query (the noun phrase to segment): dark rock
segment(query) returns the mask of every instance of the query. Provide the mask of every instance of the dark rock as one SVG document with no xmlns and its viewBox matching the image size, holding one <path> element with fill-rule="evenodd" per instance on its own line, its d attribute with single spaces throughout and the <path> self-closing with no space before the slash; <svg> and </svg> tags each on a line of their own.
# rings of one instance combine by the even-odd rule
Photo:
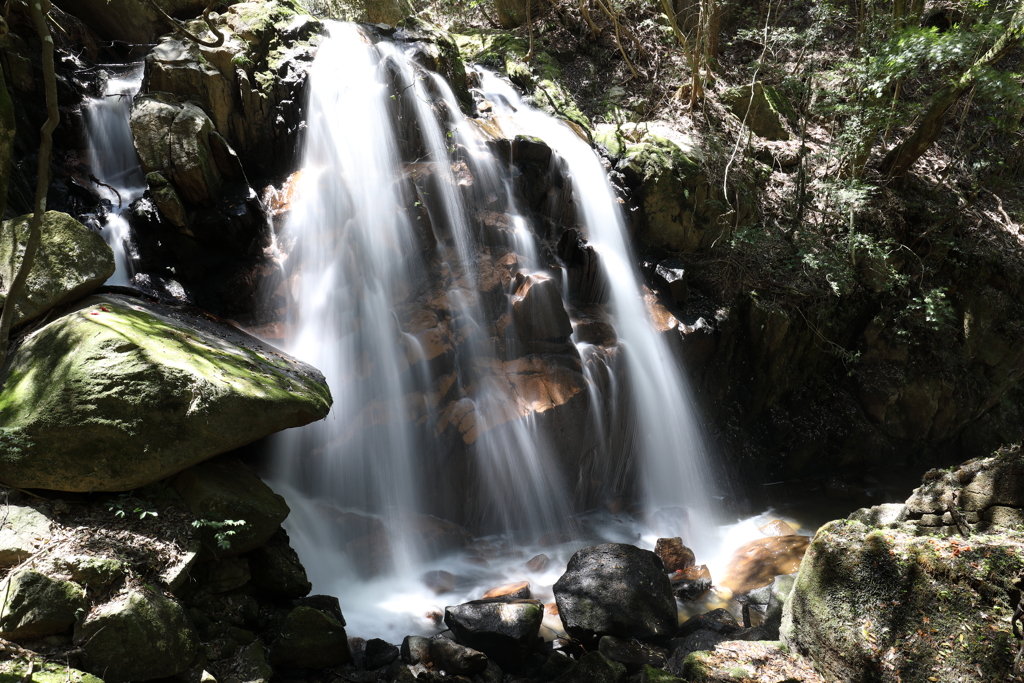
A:
<svg viewBox="0 0 1024 683">
<path fill-rule="evenodd" d="M 203 564 L 203 577 L 201 581 L 204 589 L 212 593 L 224 593 L 244 586 L 251 578 L 248 561 L 244 558 L 234 557 L 230 557 Z"/>
<path fill-rule="evenodd" d="M 336 619 L 325 612 L 306 606 L 295 607 L 285 618 L 279 636 L 271 645 L 269 660 L 273 667 L 305 668 L 318 669 L 351 663 L 352 657 L 343 625 Z"/>
<path fill-rule="evenodd" d="M 559 650 L 554 650 L 549 654 L 547 659 L 541 669 L 539 678 L 545 682 L 554 680 L 574 667 L 576 662 L 566 654 Z"/>
<path fill-rule="evenodd" d="M 420 663 L 430 663 L 430 639 L 418 636 L 406 636 L 404 639 L 400 649 L 401 660 L 408 665 L 414 665 Z"/>
<path fill-rule="evenodd" d="M 367 670 L 373 670 L 389 666 L 399 658 L 400 652 L 398 647 L 383 640 L 379 639 L 372 639 L 366 642 L 364 666 Z"/>
<path fill-rule="evenodd" d="M 455 589 L 456 577 L 452 573 L 442 570 L 432 570 L 422 575 L 420 581 L 438 595 L 453 592 Z"/>
<path fill-rule="evenodd" d="M 730 639 L 729 637 L 708 629 L 700 629 L 680 639 L 675 639 L 670 643 L 672 652 L 669 662 L 669 670 L 673 673 L 680 674 L 683 670 L 683 662 L 690 654 L 697 651 L 712 650 L 720 643 Z"/>
<path fill-rule="evenodd" d="M 539 601 L 498 599 L 475 601 L 456 606 L 446 607 L 444 620 L 458 642 L 486 654 L 503 668 L 519 668 L 536 641 L 543 617 L 543 607 Z"/>
<path fill-rule="evenodd" d="M 678 638 L 683 638 L 699 630 L 706 629 L 724 635 L 728 635 L 739 630 L 740 626 L 734 616 L 727 609 L 720 608 L 710 612 L 692 617 L 680 625 L 676 634 Z"/>
<path fill-rule="evenodd" d="M 550 558 L 544 554 L 538 554 L 526 562 L 526 567 L 533 572 L 542 572 L 547 568 L 550 562 Z"/>
<path fill-rule="evenodd" d="M 612 636 L 603 636 L 599 642 L 599 652 L 611 661 L 623 664 L 629 674 L 636 674 L 645 666 L 651 666 L 662 669 L 666 664 L 667 652 L 660 648 L 647 644 L 619 639 Z"/>
<path fill-rule="evenodd" d="M 343 626 L 345 626 L 346 622 L 341 610 L 339 600 L 337 597 L 329 595 L 311 595 L 299 598 L 293 601 L 293 605 L 297 607 L 301 606 L 310 607 L 326 613 L 331 616 Z"/>
<path fill-rule="evenodd" d="M 654 551 L 662 561 L 667 572 L 684 571 L 695 565 L 695 557 L 693 551 L 684 545 L 680 537 L 672 538 L 658 538 Z"/>
<path fill-rule="evenodd" d="M 660 262 L 655 266 L 654 273 L 655 284 L 667 294 L 678 306 L 686 303 L 689 297 L 689 293 L 685 269 L 684 265 L 680 259 L 674 257 Z"/>
<path fill-rule="evenodd" d="M 483 653 L 462 645 L 450 639 L 439 636 L 429 640 L 429 656 L 434 668 L 441 669 L 450 674 L 471 676 L 483 672 L 488 666 L 488 657 Z"/>
<path fill-rule="evenodd" d="M 677 624 L 676 603 L 662 561 L 652 552 L 624 544 L 604 544 L 579 550 L 569 561 L 566 572 L 555 584 L 553 589 L 560 616 L 569 634 L 577 638 L 590 639 L 600 634 L 645 640 L 669 637 L 675 632 Z"/>
<path fill-rule="evenodd" d="M 627 676 L 625 667 L 621 664 L 610 661 L 598 652 L 590 652 L 582 657 L 572 668 L 555 679 L 555 683 L 624 683 Z"/>
<path fill-rule="evenodd" d="M 522 276 L 512 300 L 513 323 L 517 334 L 522 341 L 532 341 L 554 339 L 566 339 L 572 335 L 572 325 L 563 305 L 560 287 L 555 279 L 542 276 Z"/>
<path fill-rule="evenodd" d="M 308 595 L 312 587 L 296 552 L 290 547 L 288 535 L 283 528 L 278 528 L 266 543 L 252 551 L 247 555 L 251 576 L 250 584 L 258 594 L 281 599 L 296 599 Z"/>
</svg>

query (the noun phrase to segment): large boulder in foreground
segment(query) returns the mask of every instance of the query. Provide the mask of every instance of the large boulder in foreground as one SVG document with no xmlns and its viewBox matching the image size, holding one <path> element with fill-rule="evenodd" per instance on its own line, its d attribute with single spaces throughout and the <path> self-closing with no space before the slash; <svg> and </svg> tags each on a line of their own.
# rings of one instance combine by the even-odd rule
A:
<svg viewBox="0 0 1024 683">
<path fill-rule="evenodd" d="M 792 592 L 783 610 L 781 638 L 793 649 L 811 659 L 827 681 L 897 683 L 934 681 L 985 682 L 1012 679 L 1013 660 L 1018 648 L 1009 628 L 1018 595 L 1013 583 L 1024 568 L 1024 533 L 1019 525 L 1004 526 L 985 520 L 988 511 L 1019 499 L 1011 489 L 1024 481 L 1009 474 L 1023 469 L 1019 447 L 994 458 L 970 462 L 952 472 L 932 471 L 908 502 L 908 512 L 921 518 L 900 522 L 902 515 L 889 516 L 889 521 L 875 524 L 867 510 L 823 526 L 816 534 L 805 557 Z M 958 517 L 969 535 L 966 539 L 955 530 Z M 942 527 L 943 507 L 954 523 Z"/>
<path fill-rule="evenodd" d="M 535 645 L 543 618 L 543 605 L 539 600 L 494 598 L 469 602 L 459 605 L 446 607 L 444 621 L 460 644 L 482 652 L 504 668 L 517 668 Z"/>
<path fill-rule="evenodd" d="M 115 262 L 112 250 L 98 233 L 90 230 L 70 216 L 61 212 L 49 211 L 43 215 L 41 227 L 41 242 L 30 270 L 25 290 L 15 305 L 14 326 L 32 320 L 58 305 L 72 302 L 89 294 L 106 281 L 115 272 Z M 11 284 L 21 264 L 28 235 L 32 213 L 4 222 L 0 231 L 0 308 L 4 304 Z M 16 250 L 12 249 L 16 238 L 18 246 Z"/>
<path fill-rule="evenodd" d="M 168 476 L 211 457 L 285 428 L 300 426 L 327 416 L 332 399 L 322 375 L 314 368 L 282 354 L 253 337 L 210 317 L 114 294 L 88 298 L 74 310 L 29 335 L 13 355 L 0 402 L 0 479 L 9 486 L 74 491 L 117 491 L 133 489 Z"/>
<path fill-rule="evenodd" d="M 670 582 L 661 560 L 653 552 L 630 545 L 610 543 L 584 548 L 572 556 L 565 572 L 554 585 L 553 589 L 560 616 L 568 633 L 575 638 L 590 639 L 600 634 L 645 640 L 671 637 L 677 628 L 677 609 Z"/>
<path fill-rule="evenodd" d="M 41 637 L 59 633 L 68 629 L 75 622 L 78 612 L 83 611 L 86 606 L 85 592 L 72 582 L 56 579 L 27 567 L 13 573 L 0 583 L 0 637 L 12 640 Z"/>
</svg>

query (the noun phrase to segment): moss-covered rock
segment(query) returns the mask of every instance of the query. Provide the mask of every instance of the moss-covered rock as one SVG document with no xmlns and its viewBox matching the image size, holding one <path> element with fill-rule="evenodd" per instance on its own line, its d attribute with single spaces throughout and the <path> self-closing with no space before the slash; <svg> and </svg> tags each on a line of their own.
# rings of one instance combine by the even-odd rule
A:
<svg viewBox="0 0 1024 683">
<path fill-rule="evenodd" d="M 555 683 L 623 683 L 626 679 L 626 668 L 622 664 L 611 661 L 598 652 L 590 652 L 579 659 L 575 666 L 555 679 Z"/>
<path fill-rule="evenodd" d="M 274 666 L 313 668 L 324 668 L 348 663 L 353 661 L 343 623 L 324 612 L 307 606 L 299 606 L 292 610 L 284 620 L 280 635 L 271 647 L 269 661 Z"/>
<path fill-rule="evenodd" d="M 21 569 L 8 576 L 0 585 L 0 637 L 15 640 L 41 637 L 66 631 L 74 622 L 80 611 L 84 611 L 86 604 L 85 592 L 73 583 L 50 577 L 33 569 Z"/>
<path fill-rule="evenodd" d="M 0 662 L 0 683 L 25 683 L 27 679 L 34 683 L 104 683 L 100 678 L 80 670 L 55 663 L 42 661 L 38 658 L 33 658 L 31 664 L 26 658 L 19 658 L 4 662 Z M 29 672 L 31 667 L 32 674 L 29 679 Z"/>
<path fill-rule="evenodd" d="M 0 527 L 0 568 L 14 566 L 27 559 L 34 552 L 36 543 L 50 536 L 51 521 L 49 515 L 32 506 L 7 505 L 4 509 L 3 523 Z"/>
<path fill-rule="evenodd" d="M 782 117 L 795 122 L 797 114 L 787 99 L 770 86 L 757 81 L 752 87 L 748 85 L 730 89 L 721 94 L 720 98 L 740 120 L 745 120 L 746 124 L 755 134 L 770 140 L 789 140 L 789 135 L 782 124 Z"/>
<path fill-rule="evenodd" d="M 56 306 L 72 302 L 89 294 L 114 273 L 115 267 L 113 252 L 98 233 L 90 230 L 67 214 L 54 211 L 44 213 L 41 229 L 41 242 L 30 271 L 24 292 L 16 303 L 13 326 L 36 318 Z M 0 308 L 4 304 L 9 287 L 21 265 L 32 215 L 29 214 L 4 222 L 0 233 Z"/>
<path fill-rule="evenodd" d="M 122 296 L 111 295 L 88 298 L 79 307 L 31 334 L 12 356 L 4 390 L 0 397 L 0 478 L 10 486 L 76 491 L 132 489 L 168 476 L 204 460 L 284 428 L 303 425 L 326 416 L 332 400 L 322 376 L 316 369 L 283 355 L 258 340 L 218 321 Z"/>
<path fill-rule="evenodd" d="M 933 681 L 1001 681 L 1011 673 L 1016 646 L 1010 631 L 1012 581 L 1024 568 L 1024 532 L 1007 530 L 969 538 L 920 536 L 915 522 L 897 523 L 880 529 L 847 519 L 829 523 L 818 531 L 803 562 L 794 589 L 783 611 L 782 640 L 811 660 L 828 681 L 902 683 Z"/>
<path fill-rule="evenodd" d="M 182 606 L 154 590 L 130 590 L 113 601 L 92 610 L 85 620 L 75 625 L 74 641 L 84 652 L 85 670 L 103 677 L 107 683 L 119 683 L 125 681 L 143 681 L 172 676 L 185 670 L 191 663 L 197 651 L 199 640 Z"/>
</svg>

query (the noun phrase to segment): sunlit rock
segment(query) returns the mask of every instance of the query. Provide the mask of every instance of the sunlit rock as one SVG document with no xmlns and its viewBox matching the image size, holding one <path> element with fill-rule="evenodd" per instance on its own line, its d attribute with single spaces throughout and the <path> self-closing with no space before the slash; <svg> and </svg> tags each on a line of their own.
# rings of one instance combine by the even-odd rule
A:
<svg viewBox="0 0 1024 683">
<path fill-rule="evenodd" d="M 810 543 L 810 537 L 797 535 L 771 537 L 750 542 L 736 550 L 729 562 L 724 575 L 717 584 L 737 595 L 771 583 L 775 576 L 796 572 Z"/>
</svg>

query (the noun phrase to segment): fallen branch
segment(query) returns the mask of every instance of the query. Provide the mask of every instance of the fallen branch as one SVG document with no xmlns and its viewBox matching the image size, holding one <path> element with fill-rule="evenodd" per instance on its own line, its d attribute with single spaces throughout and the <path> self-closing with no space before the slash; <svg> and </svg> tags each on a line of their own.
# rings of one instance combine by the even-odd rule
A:
<svg viewBox="0 0 1024 683">
<path fill-rule="evenodd" d="M 224 44 L 225 39 L 224 35 L 213 23 L 209 15 L 214 6 L 218 4 L 221 0 L 211 0 L 202 15 L 211 32 L 216 36 L 216 40 L 212 41 L 205 41 L 193 34 L 180 22 L 165 11 L 153 0 L 148 0 L 149 4 L 167 20 L 177 32 L 183 35 L 198 44 L 209 48 L 219 47 Z"/>
</svg>

